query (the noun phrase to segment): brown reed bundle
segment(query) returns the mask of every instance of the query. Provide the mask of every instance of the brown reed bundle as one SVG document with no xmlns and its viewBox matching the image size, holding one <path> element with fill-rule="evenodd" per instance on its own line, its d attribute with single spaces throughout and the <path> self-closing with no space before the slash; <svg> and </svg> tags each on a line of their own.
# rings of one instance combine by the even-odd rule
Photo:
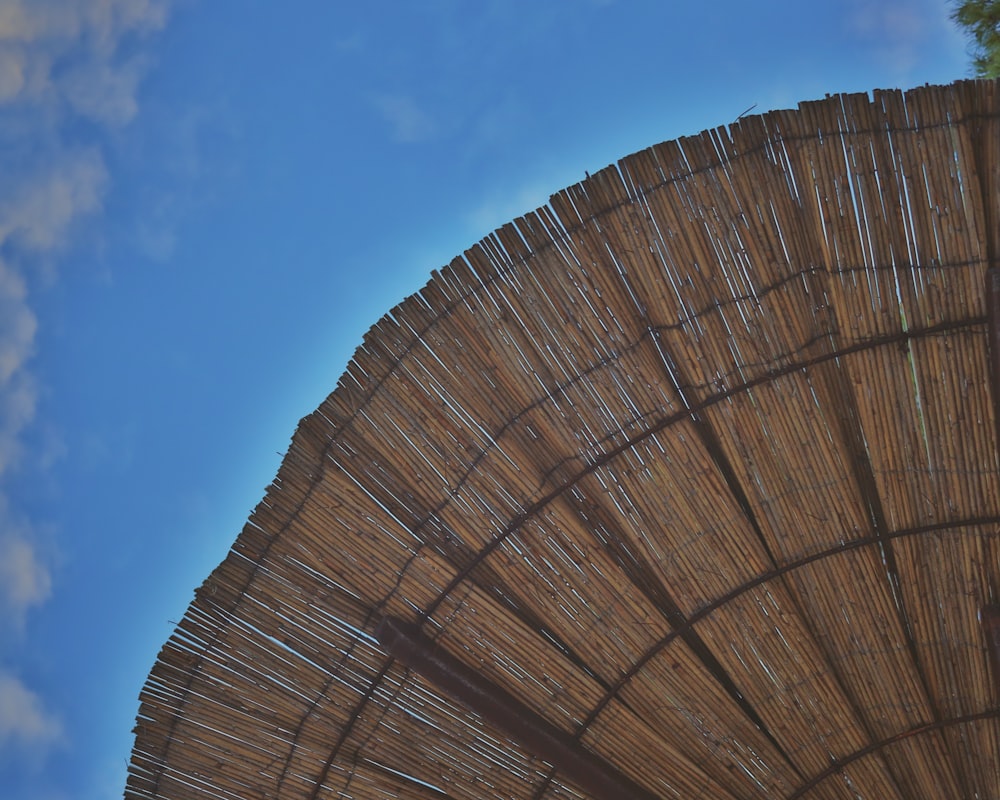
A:
<svg viewBox="0 0 1000 800">
<path fill-rule="evenodd" d="M 1000 492 L 997 397 L 990 387 L 990 355 L 1000 365 L 1000 280 L 985 275 L 1000 264 L 1000 99 L 996 82 L 962 82 L 949 86 L 831 97 L 641 151 L 555 195 L 548 206 L 509 224 L 435 274 L 425 289 L 373 326 L 332 396 L 300 425 L 278 476 L 226 559 L 206 581 L 155 665 L 143 692 L 126 795 L 132 798 L 564 798 L 615 796 L 615 785 L 643 798 L 1000 798 L 1000 707 L 989 642 L 1000 639 Z M 387 641 L 386 630 L 408 631 L 410 652 Z"/>
</svg>

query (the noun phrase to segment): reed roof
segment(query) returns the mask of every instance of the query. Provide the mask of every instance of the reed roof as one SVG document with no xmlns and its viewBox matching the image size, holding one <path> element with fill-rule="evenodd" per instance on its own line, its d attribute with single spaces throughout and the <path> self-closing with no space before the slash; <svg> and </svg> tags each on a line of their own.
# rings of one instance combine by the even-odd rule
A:
<svg viewBox="0 0 1000 800">
<path fill-rule="evenodd" d="M 1000 495 L 996 398 L 991 394 L 989 302 L 1000 303 L 1000 278 L 986 285 L 1000 242 L 1000 85 L 962 81 L 951 86 L 833 96 L 642 150 L 552 197 L 548 205 L 503 227 L 457 258 L 371 329 L 331 396 L 299 426 L 277 476 L 222 564 L 206 580 L 156 662 L 142 693 L 126 797 L 167 799 L 580 798 L 594 793 L 530 737 L 541 729 L 584 768 L 595 765 L 641 797 L 733 799 L 1000 798 L 1000 703 L 981 617 L 1000 591 Z M 525 736 L 457 695 L 419 659 L 429 658 L 528 722 Z"/>
</svg>

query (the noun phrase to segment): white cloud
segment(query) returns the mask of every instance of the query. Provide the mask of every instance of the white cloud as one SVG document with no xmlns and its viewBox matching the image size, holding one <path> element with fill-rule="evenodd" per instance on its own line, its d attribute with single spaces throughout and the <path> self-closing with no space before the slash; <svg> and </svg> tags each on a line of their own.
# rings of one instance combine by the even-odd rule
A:
<svg viewBox="0 0 1000 800">
<path fill-rule="evenodd" d="M 41 605 L 49 598 L 52 588 L 51 574 L 47 566 L 42 562 L 34 545 L 25 538 L 0 534 L 0 599 L 7 613 L 15 620 L 23 619 L 28 610 L 33 606 Z"/>
<path fill-rule="evenodd" d="M 0 613 L 5 622 L 21 628 L 30 609 L 41 605 L 49 599 L 52 589 L 52 577 L 50 569 L 35 540 L 34 532 L 28 522 L 20 517 L 10 508 L 6 498 L 0 493 Z"/>
<path fill-rule="evenodd" d="M 40 49 L 36 49 L 23 42 L 7 40 L 0 37 L 0 107 L 15 107 L 20 103 L 28 102 L 36 103 L 47 95 L 52 95 L 53 88 L 49 76 L 55 54 Z"/>
<path fill-rule="evenodd" d="M 0 0 L 0 195 L 0 480 L 26 462 L 25 434 L 38 415 L 38 381 L 31 368 L 40 322 L 33 302 L 38 266 L 52 269 L 70 249 L 77 225 L 100 214 L 110 178 L 104 153 L 112 133 L 131 122 L 138 110 L 138 88 L 147 64 L 136 39 L 165 25 L 168 0 Z M 42 545 L 37 520 L 29 520 L 9 502 L 0 482 L 0 627 L 21 631 L 30 612 L 48 602 L 54 590 L 51 562 L 56 549 Z M 62 723 L 40 696 L 11 672 L 0 668 L 0 750 L 14 749 L 31 757 L 42 756 L 64 736 Z M 32 454 L 33 464 L 44 469 L 45 455 Z"/>
<path fill-rule="evenodd" d="M 0 244 L 15 252 L 51 254 L 62 247 L 72 223 L 99 210 L 106 180 L 103 162 L 95 150 L 64 155 L 33 174 L 22 179 L 0 197 Z M 34 353 L 38 321 L 30 303 L 28 281 L 16 261 L 0 259 L 0 478 L 18 462 L 21 454 L 20 435 L 35 420 L 37 400 L 36 382 L 29 370 L 30 360 Z"/>
<path fill-rule="evenodd" d="M 88 37 L 90 46 L 102 52 L 114 52 L 122 36 L 132 32 L 144 33 L 161 28 L 165 24 L 168 4 L 162 0 L 0 0 L 0 39 L 32 43 L 73 40 Z"/>
<path fill-rule="evenodd" d="M 3 46 L 0 50 L 0 104 L 5 103 L 17 97 L 24 88 L 26 83 L 25 70 L 26 66 L 23 53 L 18 49 Z"/>
<path fill-rule="evenodd" d="M 29 689 L 15 676 L 7 672 L 0 671 L 0 749 L 15 744 L 28 747 L 33 749 L 46 748 L 58 742 L 64 733 L 61 722 L 45 708 L 41 698 Z"/>
<path fill-rule="evenodd" d="M 383 118 L 390 125 L 393 138 L 398 141 L 408 143 L 422 141 L 432 138 L 437 132 L 437 126 L 433 118 L 420 107 L 413 98 L 403 95 L 379 95 L 372 98 L 372 103 Z"/>
<path fill-rule="evenodd" d="M 68 150 L 54 156 L 51 162 L 23 177 L 0 200 L 0 244 L 13 238 L 16 245 L 35 252 L 51 251 L 61 246 L 72 224 L 80 218 L 100 210 L 107 180 L 104 162 L 98 150 L 91 148 L 77 151 Z"/>
<path fill-rule="evenodd" d="M 32 303 L 32 267 L 42 265 L 50 268 L 71 241 L 73 232 L 82 220 L 99 215 L 109 183 L 101 133 L 125 126 L 137 113 L 137 90 L 147 62 L 132 45 L 134 39 L 164 26 L 168 7 L 167 0 L 0 0 L 0 172 L 5 178 L 0 184 L 0 363 L 0 478 L 17 464 L 24 453 L 19 438 L 36 417 L 37 383 L 30 371 L 39 322 Z M 83 117 L 96 125 L 82 138 L 77 121 Z"/>
<path fill-rule="evenodd" d="M 9 470 L 19 463 L 23 455 L 21 433 L 34 421 L 37 408 L 37 385 L 33 376 L 29 371 L 21 370 L 0 389 L 0 479 Z"/>
<path fill-rule="evenodd" d="M 133 60 L 117 67 L 102 61 L 81 64 L 69 71 L 62 80 L 63 93 L 73 110 L 85 117 L 112 127 L 120 127 L 130 122 L 137 112 L 136 90 L 145 67 L 141 60 Z"/>
<path fill-rule="evenodd" d="M 14 375 L 23 368 L 33 351 L 37 322 L 34 314 L 27 304 L 27 290 L 23 277 L 0 260 L 0 387 L 6 387 Z"/>
<path fill-rule="evenodd" d="M 0 104 L 11 104 L 19 101 L 67 103 L 73 111 L 103 124 L 119 126 L 128 122 L 134 114 L 134 95 L 142 69 L 141 63 L 134 61 L 119 62 L 120 45 L 130 36 L 144 35 L 165 25 L 168 5 L 164 0 L 0 0 Z"/>
<path fill-rule="evenodd" d="M 147 63 L 138 38 L 165 25 L 169 0 L 0 0 L 0 351 L 0 481 L 27 462 L 26 433 L 38 416 L 39 382 L 31 369 L 40 321 L 32 293 L 38 291 L 37 268 L 57 269 L 62 256 L 69 252 L 80 223 L 101 213 L 109 181 L 105 151 L 112 139 L 108 136 L 132 121 L 138 109 L 138 88 Z M 22 628 L 29 613 L 49 600 L 54 590 L 50 556 L 57 550 L 40 544 L 38 520 L 28 520 L 8 500 L 0 482 L 0 626 Z M 22 744 L 39 753 L 61 736 L 61 723 L 45 707 L 41 699 L 14 675 L 0 668 L 0 748 Z M 31 451 L 33 465 L 43 469 L 46 455 Z"/>
</svg>

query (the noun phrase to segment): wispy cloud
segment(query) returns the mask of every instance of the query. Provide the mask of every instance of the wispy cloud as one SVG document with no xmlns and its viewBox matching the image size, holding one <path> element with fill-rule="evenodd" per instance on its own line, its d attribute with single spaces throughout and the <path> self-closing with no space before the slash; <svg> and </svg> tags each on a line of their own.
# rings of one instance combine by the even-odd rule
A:
<svg viewBox="0 0 1000 800">
<path fill-rule="evenodd" d="M 58 280 L 58 270 L 81 222 L 100 215 L 110 180 L 106 152 L 110 136 L 128 124 L 138 112 L 138 87 L 148 64 L 140 45 L 143 36 L 165 25 L 169 0 L 0 0 L 0 172 L 4 177 L 0 184 L 0 618 L 4 627 L 24 628 L 32 611 L 49 601 L 55 589 L 50 557 L 58 551 L 39 542 L 40 521 L 27 519 L 3 488 L 11 474 L 26 465 L 30 453 L 22 444 L 38 413 L 39 382 L 32 365 L 41 325 L 35 295 L 47 281 Z M 39 754 L 63 735 L 60 721 L 37 692 L 11 670 L 0 667 L 0 750 L 22 745 Z"/>
<path fill-rule="evenodd" d="M 167 4 L 151 0 L 0 0 L 0 120 L 3 124 L 0 165 L 6 178 L 0 186 L 0 383 L 0 478 L 18 464 L 18 438 L 36 416 L 36 382 L 29 372 L 39 322 L 31 304 L 31 267 L 51 264 L 66 245 L 75 224 L 100 211 L 109 179 L 99 137 L 100 131 L 118 128 L 127 123 L 136 112 L 136 90 L 144 66 L 140 56 L 121 57 L 126 41 L 164 25 Z M 96 124 L 87 141 L 76 128 L 80 117 Z"/>
<path fill-rule="evenodd" d="M 134 93 L 141 65 L 137 60 L 123 60 L 120 45 L 128 37 L 158 29 L 166 22 L 167 4 L 164 0 L 3 0 L 0 7 L 0 97 L 9 103 L 18 100 L 66 100 L 74 110 L 98 121 L 121 124 L 134 112 Z"/>
<path fill-rule="evenodd" d="M 67 101 L 75 112 L 92 120 L 116 127 L 126 124 L 134 117 L 137 111 L 136 90 L 144 70 L 143 60 L 136 59 L 117 66 L 106 62 L 91 62 L 80 65 L 64 78 L 63 87 Z"/>
<path fill-rule="evenodd" d="M 31 305 L 31 265 L 50 264 L 66 243 L 75 223 L 100 211 L 108 180 L 98 133 L 124 125 L 136 114 L 136 91 L 145 63 L 126 42 L 164 25 L 167 5 L 157 0 L 0 0 L 0 119 L 3 123 L 1 165 L 6 179 L 0 187 L 0 345 L 0 477 L 15 464 L 17 435 L 35 418 L 33 381 L 27 374 L 39 323 Z M 77 123 L 81 117 L 96 125 L 87 138 L 79 132 Z"/>
<path fill-rule="evenodd" d="M 372 97 L 372 104 L 382 117 L 390 125 L 392 136 L 396 141 L 408 143 L 423 141 L 431 138 L 438 132 L 438 127 L 434 119 L 411 97 L 406 95 L 385 94 Z"/>
<path fill-rule="evenodd" d="M 37 546 L 31 539 L 27 527 L 14 525 L 0 506 L 0 605 L 6 620 L 20 626 L 31 608 L 42 604 L 49 599 L 52 588 L 52 579 L 50 569 L 39 553 Z"/>
<path fill-rule="evenodd" d="M 358 30 L 349 34 L 340 36 L 333 43 L 334 48 L 339 52 L 343 54 L 352 54 L 360 52 L 364 50 L 366 46 L 366 39 Z"/>
<path fill-rule="evenodd" d="M 919 61 L 923 50 L 932 46 L 940 46 L 940 38 L 948 34 L 950 25 L 947 14 L 947 4 L 925 0 L 893 0 L 883 3 L 872 3 L 865 0 L 855 0 L 847 19 L 852 33 L 877 51 L 879 58 L 905 82 L 905 77 Z"/>
<path fill-rule="evenodd" d="M 37 326 L 35 315 L 27 305 L 27 291 L 25 282 L 21 275 L 0 261 L 0 385 L 6 386 L 14 374 L 20 371 L 31 355 Z"/>
<path fill-rule="evenodd" d="M 20 462 L 23 454 L 20 435 L 35 420 L 38 394 L 36 379 L 28 370 L 21 368 L 0 386 L 0 477 Z M 4 494 L 0 490 L 0 502 L 4 501 Z M 13 358 L 17 358 L 21 355 L 14 351 Z M 11 349 L 16 349 L 19 345 L 16 341 Z"/>
<path fill-rule="evenodd" d="M 78 219 L 100 210 L 106 182 L 106 171 L 100 151 L 93 147 L 68 149 L 51 156 L 48 163 L 21 177 L 0 200 L 0 242 L 13 244 L 30 253 L 53 251 L 63 245 L 71 224 Z"/>
<path fill-rule="evenodd" d="M 0 748 L 16 745 L 36 752 L 40 749 L 45 749 L 58 742 L 63 737 L 63 728 L 59 719 L 45 708 L 43 700 L 26 686 L 17 676 L 5 671 L 0 671 Z"/>
</svg>

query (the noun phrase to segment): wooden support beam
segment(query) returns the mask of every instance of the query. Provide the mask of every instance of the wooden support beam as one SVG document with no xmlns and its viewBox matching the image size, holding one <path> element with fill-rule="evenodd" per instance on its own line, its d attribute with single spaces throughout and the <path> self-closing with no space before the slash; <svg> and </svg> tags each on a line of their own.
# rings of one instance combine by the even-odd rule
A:
<svg viewBox="0 0 1000 800">
<path fill-rule="evenodd" d="M 655 796 L 618 771 L 599 756 L 582 748 L 577 740 L 542 717 L 509 693 L 437 646 L 434 642 L 423 634 L 419 626 L 388 616 L 382 620 L 376 632 L 376 637 L 389 654 L 436 686 L 451 698 L 480 716 L 510 737 L 530 753 L 553 766 L 568 781 L 584 791 L 595 800 L 659 800 Z"/>
</svg>

